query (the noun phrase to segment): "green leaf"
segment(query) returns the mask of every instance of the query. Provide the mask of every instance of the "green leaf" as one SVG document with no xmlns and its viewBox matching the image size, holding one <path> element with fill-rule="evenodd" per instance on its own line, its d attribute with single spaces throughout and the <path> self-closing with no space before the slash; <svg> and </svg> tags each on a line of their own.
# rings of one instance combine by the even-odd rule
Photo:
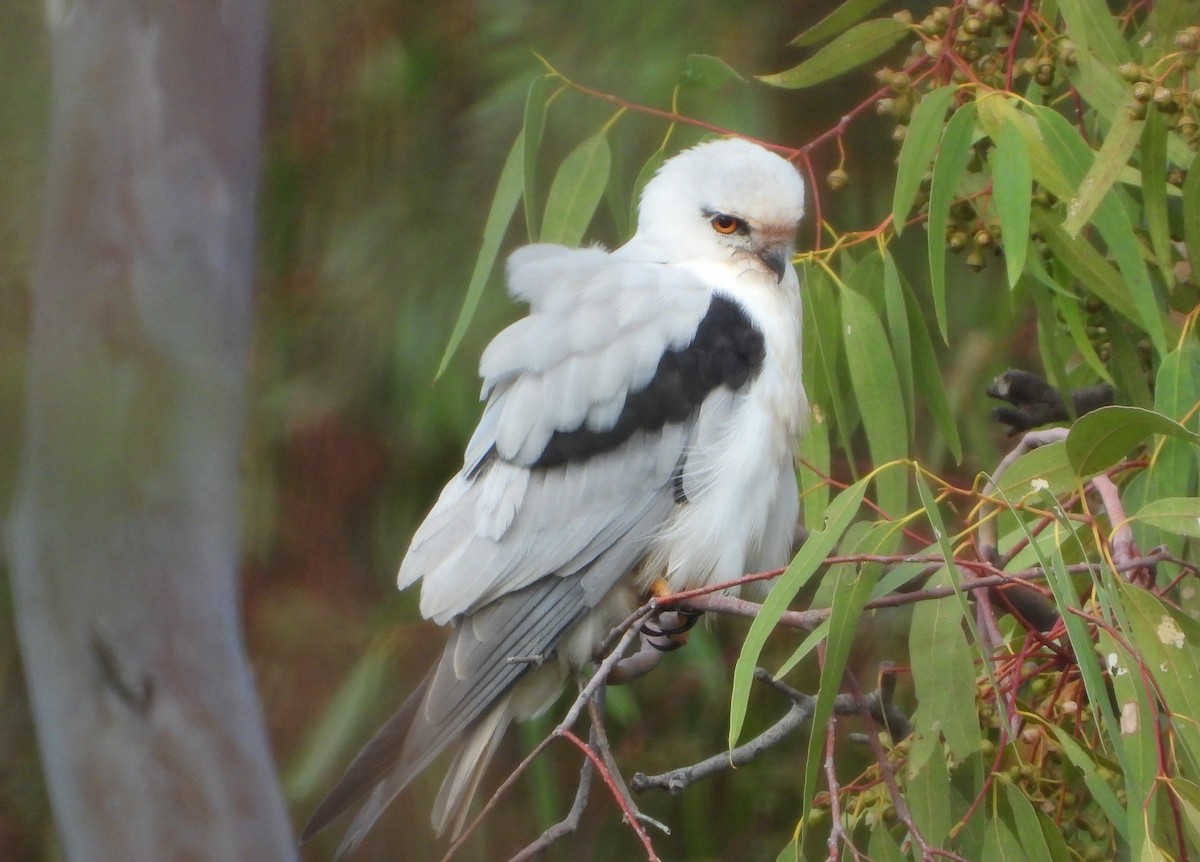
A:
<svg viewBox="0 0 1200 862">
<path fill-rule="evenodd" d="M 540 241 L 574 247 L 580 244 L 602 197 L 608 180 L 611 163 L 611 154 L 605 130 L 601 130 L 580 143 L 564 160 L 551 186 L 547 202 Z"/>
<path fill-rule="evenodd" d="M 951 801 L 952 793 L 948 771 L 944 757 L 933 756 L 914 774 L 909 766 L 906 798 L 915 821 L 927 843 L 941 848 L 951 829 L 953 814 Z"/>
<path fill-rule="evenodd" d="M 933 159 L 946 122 L 946 113 L 951 104 L 957 88 L 953 86 L 942 86 L 922 96 L 913 113 L 899 153 L 892 210 L 893 222 L 897 236 L 903 232 L 905 221 L 920 188 L 921 182 Z"/>
<path fill-rule="evenodd" d="M 1200 765 L 1200 724 L 1195 720 L 1200 714 L 1200 624 L 1179 609 L 1168 605 L 1147 590 L 1122 582 L 1119 586 L 1123 603 L 1128 613 L 1131 643 L 1136 644 L 1143 660 L 1174 719 L 1171 723 L 1171 732 L 1191 759 L 1193 774 Z M 1153 740 L 1153 733 L 1147 732 L 1147 736 Z"/>
<path fill-rule="evenodd" d="M 807 264 L 801 267 L 804 336 L 802 340 L 804 377 L 807 391 L 814 410 L 823 409 L 830 412 L 843 451 L 850 451 L 850 423 L 843 391 L 845 387 L 838 372 L 842 356 L 841 337 L 841 314 L 833 281 L 825 270 L 818 266 Z"/>
<path fill-rule="evenodd" d="M 1162 314 L 1130 217 L 1115 195 L 1104 195 L 1099 202 L 1091 220 L 1107 245 L 1120 270 L 1122 285 L 1120 292 L 1125 294 L 1137 313 L 1130 318 L 1140 324 L 1149 336 L 1159 355 L 1167 353 L 1166 334 Z M 1052 154 L 1070 181 L 1078 187 L 1083 181 L 1096 160 L 1095 155 L 1071 125 L 1057 112 L 1041 107 L 1034 107 L 1035 114 Z M 1090 244 L 1080 243 L 1080 248 L 1091 249 Z"/>
<path fill-rule="evenodd" d="M 841 298 L 844 344 L 854 397 L 859 405 L 873 463 L 877 467 L 889 462 L 905 458 L 906 453 L 905 417 L 895 365 L 883 327 L 873 307 L 864 297 L 849 287 L 842 287 Z M 907 510 L 907 482 L 903 471 L 891 470 L 876 475 L 878 501 L 885 512 L 897 517 Z"/>
<path fill-rule="evenodd" d="M 747 710 L 750 688 L 763 646 L 791 601 L 809 580 L 835 546 L 856 515 L 864 497 L 866 484 L 864 479 L 844 490 L 833 500 L 825 514 L 825 523 L 823 527 L 812 532 L 786 570 L 775 583 L 750 627 L 735 666 L 730 717 L 729 747 L 734 747 L 741 733 Z"/>
<path fill-rule="evenodd" d="M 1025 855 L 1032 860 L 1068 859 L 1069 855 L 1063 845 L 1061 855 L 1051 851 L 1038 816 L 1025 793 L 1010 781 L 1001 779 L 1000 783 L 1005 792 L 1005 800 L 1011 812 L 1014 831 Z"/>
<path fill-rule="evenodd" d="M 872 829 L 868 844 L 868 858 L 874 862 L 905 862 L 906 857 L 902 853 L 896 840 L 884 826 L 881 824 Z"/>
<path fill-rule="evenodd" d="M 1166 148 L 1167 132 L 1164 115 L 1158 111 L 1149 111 L 1142 134 L 1141 145 L 1141 174 L 1142 196 L 1147 229 L 1156 261 L 1167 285 L 1174 285 L 1167 201 L 1167 179 L 1166 175 L 1167 155 Z"/>
<path fill-rule="evenodd" d="M 1088 790 L 1093 798 L 1100 806 L 1109 820 L 1121 835 L 1128 839 L 1128 825 L 1125 808 L 1121 803 L 1110 785 L 1098 772 L 1098 768 L 1091 751 L 1080 745 L 1071 734 L 1053 723 L 1045 725 L 1052 734 L 1070 763 L 1081 772 Z M 1107 696 L 1106 690 L 1102 687 L 1100 692 Z"/>
<path fill-rule="evenodd" d="M 706 89 L 715 90 L 732 80 L 741 83 L 747 83 L 747 79 L 718 57 L 701 54 L 692 54 L 687 57 L 685 70 L 680 78 L 682 82 L 696 85 Z"/>
<path fill-rule="evenodd" d="M 788 44 L 794 47 L 805 47 L 825 40 L 841 33 L 883 4 L 884 0 L 848 0 L 838 6 L 828 15 L 816 24 L 796 37 Z"/>
<path fill-rule="evenodd" d="M 1067 456 L 1078 477 L 1084 477 L 1109 468 L 1123 459 L 1131 449 L 1151 434 L 1160 434 L 1200 444 L 1200 437 L 1173 420 L 1157 412 L 1136 407 L 1110 406 L 1089 413 L 1079 418 L 1071 428 L 1066 441 Z"/>
<path fill-rule="evenodd" d="M 917 699 L 921 706 L 921 715 L 934 723 L 924 731 L 935 736 L 940 733 L 956 759 L 960 762 L 979 749 L 980 734 L 976 704 L 976 674 L 972 657 L 975 651 L 964 635 L 962 609 L 957 601 L 952 598 L 920 602 L 915 606 L 909 633 L 910 666 Z M 929 588 L 949 585 L 953 576 L 943 567 L 928 583 Z"/>
<path fill-rule="evenodd" d="M 891 18 L 871 20 L 858 24 L 818 51 L 810 58 L 789 70 L 772 75 L 758 76 L 759 80 L 768 85 L 792 89 L 807 88 L 823 82 L 866 63 L 882 54 L 912 32 L 910 26 Z"/>
<path fill-rule="evenodd" d="M 803 523 L 808 524 L 819 523 L 828 505 L 830 494 L 830 486 L 823 478 L 830 475 L 831 455 L 827 417 L 820 411 L 810 411 L 807 426 L 800 438 L 800 465 L 798 469 L 799 484 L 802 493 Z"/>
<path fill-rule="evenodd" d="M 1200 274 L 1200 155 L 1191 162 L 1182 187 L 1183 231 L 1185 244 L 1193 278 Z"/>
<path fill-rule="evenodd" d="M 1192 497 L 1168 497 L 1150 501 L 1137 512 L 1132 519 L 1174 533 L 1185 536 L 1200 537 L 1200 498 Z"/>
<path fill-rule="evenodd" d="M 1200 786 L 1191 781 L 1176 777 L 1168 782 L 1170 790 L 1178 801 L 1184 824 L 1193 844 L 1200 847 Z"/>
<path fill-rule="evenodd" d="M 1056 313 L 1066 323 L 1074 345 L 1088 367 L 1099 377 L 1109 383 L 1113 382 L 1109 371 L 1097 353 L 1088 332 L 1081 301 L 1076 297 L 1056 293 L 1053 298 L 1053 303 Z"/>
<path fill-rule="evenodd" d="M 343 762 L 347 752 L 356 742 L 370 715 L 370 705 L 376 702 L 390 676 L 391 659 L 398 641 L 393 637 L 382 637 L 375 640 L 338 688 L 312 727 L 308 739 L 295 763 L 289 767 L 283 781 L 287 798 L 291 800 L 308 799 L 325 786 Z"/>
<path fill-rule="evenodd" d="M 1156 778 L 1158 739 L 1146 692 L 1147 681 L 1141 674 L 1136 655 L 1125 649 L 1125 641 L 1118 642 L 1106 629 L 1101 628 L 1098 634 L 1097 650 L 1104 656 L 1109 672 L 1112 701 L 1119 716 L 1118 738 L 1111 740 L 1120 756 L 1127 799 L 1147 800 Z M 1137 848 L 1146 837 L 1145 818 L 1153 811 L 1143 811 L 1140 805 L 1127 807 L 1126 815 L 1131 845 Z"/>
<path fill-rule="evenodd" d="M 467 293 L 435 375 L 435 380 L 442 375 L 459 346 L 475 313 L 498 256 L 499 249 L 523 192 L 524 130 L 517 137 L 506 159 L 500 175 L 483 231 L 483 237 L 468 286 Z"/>
<path fill-rule="evenodd" d="M 834 597 L 828 622 L 828 636 L 818 692 L 809 724 L 810 736 L 806 749 L 803 818 L 807 817 L 817 790 L 817 779 L 824 756 L 825 740 L 829 721 L 851 651 L 863 607 L 879 577 L 881 566 L 875 565 L 853 566 L 837 566 L 839 579 L 833 593 Z M 860 541 L 850 549 L 850 553 L 876 554 L 890 539 L 892 525 L 885 522 L 872 525 Z"/>
<path fill-rule="evenodd" d="M 945 274 L 946 235 L 950 209 L 971 154 L 971 145 L 975 127 L 975 114 L 974 103 L 967 103 L 955 112 L 946 126 L 934 165 L 930 195 L 928 229 L 928 246 L 932 295 L 939 329 L 945 342 L 949 343 L 946 311 Z"/>
<path fill-rule="evenodd" d="M 1003 240 L 1003 249 L 1010 289 L 1015 288 L 1024 268 L 1028 245 L 1033 176 L 1032 165 L 1024 135 L 1014 121 L 1004 121 L 995 139 L 996 148 L 992 163 L 993 199 L 999 215 Z"/>
<path fill-rule="evenodd" d="M 987 822 L 982 854 L 982 858 L 986 859 L 990 862 L 1028 862 L 1028 858 L 1011 827 L 998 817 L 992 817 Z"/>
<path fill-rule="evenodd" d="M 1076 52 L 1082 51 L 1092 53 L 1109 68 L 1116 69 L 1119 65 L 1132 59 L 1129 49 L 1117 27 L 1115 19 L 1106 6 L 1085 0 L 1058 0 L 1058 10 L 1063 17 L 1068 35 L 1076 42 Z"/>
<path fill-rule="evenodd" d="M 1134 323 L 1140 323 L 1139 313 L 1131 301 L 1125 284 L 1120 275 L 1087 240 L 1072 240 L 1057 222 L 1053 214 L 1037 207 L 1033 212 L 1033 222 L 1054 255 L 1071 273 L 1082 284 L 1115 311 Z"/>
<path fill-rule="evenodd" d="M 910 331 L 909 312 L 897 267 L 889 252 L 885 248 L 882 252 L 884 298 L 888 331 L 894 357 L 902 401 L 906 416 L 906 430 L 910 439 L 914 431 L 915 414 L 913 372 L 913 349 Z"/>
<path fill-rule="evenodd" d="M 1022 455 L 1010 465 L 1000 478 L 999 487 L 1002 494 L 1007 498 L 1018 501 L 1033 493 L 1039 493 L 1044 481 L 1046 491 L 1055 497 L 1073 491 L 1078 485 L 1078 480 L 1067 459 L 1065 441 L 1060 440 L 1037 448 Z"/>
<path fill-rule="evenodd" d="M 536 185 L 537 171 L 537 157 L 544 129 L 548 103 L 546 91 L 553 78 L 547 75 L 537 77 L 530 85 L 526 100 L 522 132 L 523 136 L 524 208 L 528 237 L 532 243 L 539 235 L 538 219 L 539 213 L 539 203 Z"/>
<path fill-rule="evenodd" d="M 906 307 L 909 318 L 909 332 L 911 336 L 914 386 L 925 397 L 925 403 L 956 463 L 962 463 L 962 445 L 955 414 L 950 405 L 941 371 L 930 334 L 918 301 L 908 286 L 904 285 L 907 300 Z"/>
<path fill-rule="evenodd" d="M 1089 221 L 1103 199 L 1113 187 L 1121 171 L 1127 164 L 1142 135 L 1141 124 L 1130 117 L 1128 112 L 1122 112 L 1104 138 L 1103 143 L 1087 173 L 1080 183 L 1077 195 L 1067 204 L 1067 216 L 1063 228 L 1074 238 Z"/>
</svg>

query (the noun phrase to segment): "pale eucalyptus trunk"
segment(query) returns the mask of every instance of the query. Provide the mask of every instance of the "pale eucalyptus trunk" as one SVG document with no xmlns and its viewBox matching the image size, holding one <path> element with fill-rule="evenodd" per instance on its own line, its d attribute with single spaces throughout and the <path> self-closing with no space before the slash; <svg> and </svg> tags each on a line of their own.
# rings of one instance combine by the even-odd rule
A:
<svg viewBox="0 0 1200 862">
<path fill-rule="evenodd" d="M 266 9 L 263 0 L 56 0 L 47 4 L 54 75 L 43 217 L 33 290 L 24 450 L 8 537 L 19 638 L 53 810 L 68 861 L 293 860 L 297 858 L 242 640 L 237 578 L 238 482 L 251 341 L 255 194 Z"/>
</svg>

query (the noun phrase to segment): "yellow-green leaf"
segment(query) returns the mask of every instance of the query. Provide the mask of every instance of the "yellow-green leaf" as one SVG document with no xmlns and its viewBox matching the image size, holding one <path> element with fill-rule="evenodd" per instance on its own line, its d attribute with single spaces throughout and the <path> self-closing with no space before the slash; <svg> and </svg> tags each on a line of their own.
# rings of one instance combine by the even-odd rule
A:
<svg viewBox="0 0 1200 862">
<path fill-rule="evenodd" d="M 1141 123 L 1133 120 L 1127 112 L 1121 112 L 1106 136 L 1102 145 L 1087 173 L 1080 182 L 1077 194 L 1068 203 L 1064 228 L 1070 236 L 1075 237 L 1092 216 L 1096 209 L 1115 183 L 1120 172 L 1127 164 L 1131 155 L 1141 139 L 1142 128 Z"/>
<path fill-rule="evenodd" d="M 1023 271 L 1028 247 L 1033 175 L 1031 160 L 1023 132 L 1017 124 L 1025 125 L 1023 121 L 1006 120 L 1001 126 L 995 140 L 996 148 L 992 163 L 993 198 L 1000 220 L 1006 269 L 1010 288 L 1014 288 Z"/>
<path fill-rule="evenodd" d="M 884 53 L 911 32 L 910 26 L 890 17 L 863 22 L 850 29 L 821 49 L 807 60 L 789 70 L 771 75 L 759 76 L 759 80 L 771 86 L 793 89 L 810 87 L 830 79 L 866 63 Z"/>
<path fill-rule="evenodd" d="M 1072 467 L 1078 476 L 1084 477 L 1108 468 L 1122 460 L 1131 449 L 1151 434 L 1161 434 L 1200 444 L 1200 437 L 1173 420 L 1157 412 L 1140 408 L 1124 406 L 1109 406 L 1089 413 L 1076 420 L 1069 432 L 1066 443 L 1066 451 Z"/>
<path fill-rule="evenodd" d="M 945 290 L 946 233 L 950 208 L 970 157 L 975 124 L 975 103 L 967 103 L 956 111 L 946 125 L 934 164 L 930 195 L 928 227 L 928 248 L 932 294 L 937 322 L 944 341 L 948 343 Z"/>
<path fill-rule="evenodd" d="M 566 157 L 556 175 L 549 191 L 540 241 L 574 247 L 580 244 L 602 197 L 608 179 L 611 162 L 611 154 L 606 135 L 603 130 L 587 138 Z"/>
<path fill-rule="evenodd" d="M 501 243 L 522 196 L 524 185 L 523 173 L 525 138 L 522 130 L 511 148 L 502 169 L 484 227 L 482 240 L 469 283 L 465 299 L 434 378 L 441 376 L 463 339 L 476 310 L 496 261 Z"/>
<path fill-rule="evenodd" d="M 794 47 L 805 47 L 825 40 L 843 32 L 882 4 L 885 0 L 849 0 L 839 5 L 827 16 L 788 43 Z"/>
<path fill-rule="evenodd" d="M 892 211 L 894 227 L 898 236 L 903 232 L 905 221 L 919 190 L 921 182 L 933 159 L 946 122 L 946 113 L 957 89 L 952 86 L 943 86 L 923 95 L 914 110 L 905 135 L 898 158 Z"/>
</svg>

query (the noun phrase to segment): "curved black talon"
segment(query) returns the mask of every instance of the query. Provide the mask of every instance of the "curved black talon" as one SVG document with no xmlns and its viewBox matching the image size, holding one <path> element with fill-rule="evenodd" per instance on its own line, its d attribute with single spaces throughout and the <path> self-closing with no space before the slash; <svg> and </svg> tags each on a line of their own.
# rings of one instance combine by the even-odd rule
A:
<svg viewBox="0 0 1200 862">
<path fill-rule="evenodd" d="M 701 611 L 690 611 L 673 610 L 657 613 L 652 618 L 657 625 L 651 625 L 649 620 L 642 623 L 641 631 L 651 637 L 672 637 L 686 633 L 692 629 L 703 615 Z M 676 625 L 663 625 L 662 620 L 668 614 L 673 614 L 682 621 Z"/>
</svg>

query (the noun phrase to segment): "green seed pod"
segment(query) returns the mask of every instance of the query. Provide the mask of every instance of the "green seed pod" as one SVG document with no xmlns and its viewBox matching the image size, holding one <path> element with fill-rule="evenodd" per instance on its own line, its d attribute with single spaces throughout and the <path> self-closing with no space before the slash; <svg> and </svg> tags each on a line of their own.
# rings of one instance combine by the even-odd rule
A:
<svg viewBox="0 0 1200 862">
<path fill-rule="evenodd" d="M 1051 86 L 1054 82 L 1055 70 L 1054 64 L 1049 62 L 1044 61 L 1038 64 L 1035 74 L 1035 80 L 1040 86 L 1047 87 Z"/>
<path fill-rule="evenodd" d="M 1164 113 L 1169 114 L 1175 113 L 1179 110 L 1179 106 L 1176 101 L 1174 92 L 1170 89 L 1166 87 L 1159 87 L 1155 89 L 1151 100 L 1157 110 Z"/>
<path fill-rule="evenodd" d="M 832 171 L 827 175 L 826 180 L 829 187 L 836 191 L 842 190 L 849 185 L 850 179 L 848 173 L 840 167 Z"/>
<path fill-rule="evenodd" d="M 1150 101 L 1154 95 L 1156 89 L 1149 82 L 1143 81 L 1139 81 L 1133 85 L 1132 92 L 1135 100 L 1141 103 L 1146 103 Z"/>
</svg>

